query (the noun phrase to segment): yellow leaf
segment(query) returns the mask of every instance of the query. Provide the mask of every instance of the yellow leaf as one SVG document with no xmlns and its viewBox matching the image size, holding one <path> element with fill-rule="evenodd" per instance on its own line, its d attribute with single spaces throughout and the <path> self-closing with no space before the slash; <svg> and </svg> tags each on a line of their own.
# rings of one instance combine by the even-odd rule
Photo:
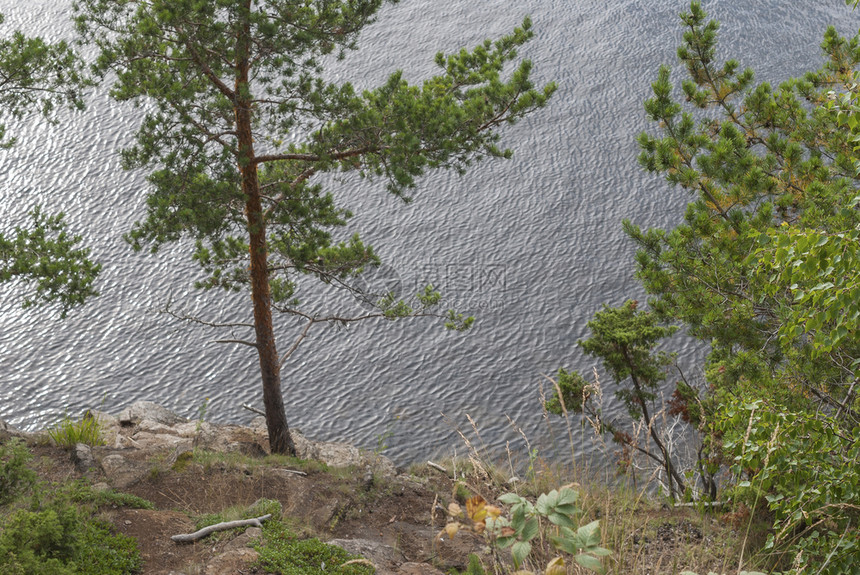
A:
<svg viewBox="0 0 860 575">
<path fill-rule="evenodd" d="M 468 517 L 475 522 L 482 522 L 487 514 L 485 507 L 486 507 L 486 501 L 479 494 L 466 501 L 466 508 Z"/>
<path fill-rule="evenodd" d="M 547 565 L 545 571 L 545 575 L 566 575 L 566 570 L 563 557 L 559 556 L 551 560 Z"/>
<path fill-rule="evenodd" d="M 487 505 L 485 508 L 487 514 L 490 518 L 495 519 L 501 515 L 502 511 L 501 509 L 495 506 L 491 505 Z"/>
</svg>

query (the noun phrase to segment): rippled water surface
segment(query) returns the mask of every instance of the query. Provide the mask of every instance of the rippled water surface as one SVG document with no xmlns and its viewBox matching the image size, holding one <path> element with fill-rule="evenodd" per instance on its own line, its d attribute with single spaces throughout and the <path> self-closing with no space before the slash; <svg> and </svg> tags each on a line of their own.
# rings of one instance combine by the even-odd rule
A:
<svg viewBox="0 0 860 575">
<path fill-rule="evenodd" d="M 288 418 L 308 435 L 327 439 L 346 438 L 375 449 L 383 438 L 389 455 L 402 464 L 464 447 L 453 428 L 468 428 L 467 413 L 475 420 L 488 447 L 496 452 L 509 440 L 516 450 L 523 446 L 508 417 L 544 452 L 553 451 L 552 435 L 540 415 L 539 391 L 542 375 L 563 366 L 590 371 L 593 362 L 575 352 L 575 340 L 586 335 L 585 323 L 604 301 L 615 305 L 643 294 L 632 276 L 633 248 L 621 232 L 620 220 L 629 218 L 643 226 L 671 226 L 682 214 L 688 197 L 637 168 L 635 135 L 649 127 L 642 108 L 660 63 L 672 63 L 681 32 L 676 15 L 688 5 L 676 0 L 407 0 L 384 9 L 362 40 L 361 49 L 331 71 L 332 76 L 367 88 L 380 83 L 396 68 L 415 82 L 433 73 L 432 56 L 506 33 L 530 13 L 537 36 L 521 53 L 534 61 L 535 80 L 560 84 L 550 106 L 505 132 L 504 143 L 516 150 L 513 160 L 484 162 L 463 177 L 437 172 L 425 178 L 408 206 L 386 195 L 381 186 L 349 179 L 329 182 L 338 198 L 356 213 L 349 230 L 362 232 L 408 288 L 428 280 L 440 285 L 451 302 L 479 317 L 475 328 L 465 334 L 447 333 L 436 322 L 380 323 L 314 331 L 283 368 L 283 382 Z M 247 297 L 195 292 L 190 285 L 197 274 L 185 245 L 154 255 L 134 254 L 120 237 L 143 212 L 146 174 L 121 171 L 116 150 L 129 144 L 141 115 L 138 109 L 109 101 L 102 92 L 94 95 L 85 113 L 61 113 L 57 127 L 33 117 L 9 125 L 21 142 L 13 151 L 0 151 L 0 220 L 4 229 L 25 222 L 25 213 L 35 202 L 64 213 L 104 265 L 98 299 L 61 321 L 47 311 L 22 311 L 16 290 L 4 285 L 0 306 L 0 418 L 30 430 L 95 406 L 112 412 L 137 399 L 151 399 L 193 418 L 208 397 L 208 418 L 225 422 L 247 421 L 250 415 L 240 404 L 262 405 L 256 358 L 247 348 L 212 343 L 226 335 L 182 324 L 153 312 L 168 302 L 208 319 L 248 320 L 251 311 Z M 819 40 L 830 23 L 846 34 L 858 29 L 858 17 L 839 0 L 717 0 L 703 2 L 710 15 L 721 20 L 722 54 L 755 68 L 759 79 L 777 81 L 820 65 Z M 69 37 L 69 3 L 60 0 L 0 1 L 4 36 L 16 27 L 51 38 Z M 286 320 L 277 327 L 282 351 L 299 333 Z M 681 357 L 691 366 L 703 351 L 680 341 Z"/>
</svg>

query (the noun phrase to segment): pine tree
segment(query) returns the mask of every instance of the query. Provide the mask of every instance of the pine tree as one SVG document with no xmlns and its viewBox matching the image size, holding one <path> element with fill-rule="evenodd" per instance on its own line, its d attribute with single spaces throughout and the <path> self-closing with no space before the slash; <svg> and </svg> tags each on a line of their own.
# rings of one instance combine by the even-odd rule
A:
<svg viewBox="0 0 860 575">
<path fill-rule="evenodd" d="M 358 317 L 322 316 L 302 308 L 296 294 L 298 277 L 309 276 L 349 289 L 349 280 L 379 259 L 357 236 L 347 242 L 333 243 L 330 230 L 345 223 L 351 214 L 337 206 L 315 177 L 328 172 L 351 172 L 386 181 L 388 191 L 405 199 L 422 174 L 439 167 L 464 172 L 473 162 L 486 156 L 510 157 L 511 151 L 498 148 L 498 129 L 545 105 L 555 89 L 554 83 L 537 90 L 530 80 L 531 63 L 524 59 L 508 74 L 505 67 L 517 59 L 517 49 L 532 37 L 528 19 L 510 35 L 449 56 L 435 56 L 442 73 L 418 86 L 409 85 L 397 71 L 381 87 L 359 93 L 348 83 L 329 82 L 323 73 L 326 60 L 356 48 L 360 32 L 375 20 L 384 0 L 81 0 L 76 3 L 78 30 L 99 49 L 98 72 L 116 74 L 111 94 L 119 100 L 146 101 L 152 108 L 140 127 L 135 145 L 123 152 L 125 168 L 152 167 L 147 215 L 127 236 L 136 249 L 150 245 L 152 249 L 187 236 L 197 241 L 194 257 L 209 274 L 201 288 L 249 289 L 253 305 L 253 346 L 258 352 L 271 451 L 294 453 L 281 394 L 280 363 L 272 321 L 273 308 L 307 321 L 292 350 L 314 323 L 330 320 L 346 322 L 369 317 L 391 318 L 426 314 L 440 299 L 432 289 L 420 294 L 417 306 L 383 297 L 376 313 Z M 452 313 L 451 323 L 465 320 Z"/>
</svg>

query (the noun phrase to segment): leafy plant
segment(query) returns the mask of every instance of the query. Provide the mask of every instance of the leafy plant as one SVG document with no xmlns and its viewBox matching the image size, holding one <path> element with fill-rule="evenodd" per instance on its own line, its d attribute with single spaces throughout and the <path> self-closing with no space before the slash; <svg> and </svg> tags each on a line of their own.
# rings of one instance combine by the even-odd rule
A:
<svg viewBox="0 0 860 575">
<path fill-rule="evenodd" d="M 503 494 L 498 500 L 510 506 L 510 517 L 504 516 L 501 508 L 487 504 L 480 495 L 467 500 L 465 513 L 458 503 L 451 502 L 448 507 L 448 514 L 452 519 L 440 533 L 453 537 L 464 526 L 484 536 L 494 551 L 510 548 L 514 570 L 523 571 L 528 567 L 544 571 L 548 575 L 563 575 L 566 571 L 564 554 L 571 555 L 576 563 L 598 573 L 604 573 L 600 558 L 612 553 L 600 546 L 601 540 L 598 519 L 585 525 L 578 525 L 582 512 L 577 505 L 580 494 L 566 486 L 540 495 L 534 504 L 516 493 Z M 498 553 L 493 555 L 498 561 Z"/>
<path fill-rule="evenodd" d="M 753 502 L 764 501 L 773 517 L 773 529 L 765 548 L 796 563 L 802 558 L 793 573 L 838 574 L 847 573 L 860 564 L 860 507 L 856 504 L 860 496 L 860 425 L 849 435 L 843 435 L 837 422 L 831 417 L 787 410 L 764 399 L 750 402 L 738 401 L 726 405 L 721 426 L 725 432 L 724 448 L 732 457 L 732 470 L 739 480 L 734 491 L 734 497 Z"/>
<path fill-rule="evenodd" d="M 33 458 L 23 441 L 14 438 L 0 445 L 0 506 L 7 504 L 15 500 L 18 495 L 28 490 L 35 484 L 36 476 L 34 471 L 27 467 L 27 463 Z"/>
<path fill-rule="evenodd" d="M 91 446 L 104 445 L 105 441 L 101 436 L 101 430 L 97 418 L 88 413 L 77 422 L 68 417 L 66 417 L 59 423 L 46 431 L 55 444 L 61 447 L 68 449 L 72 448 L 79 443 L 83 443 Z"/>
</svg>

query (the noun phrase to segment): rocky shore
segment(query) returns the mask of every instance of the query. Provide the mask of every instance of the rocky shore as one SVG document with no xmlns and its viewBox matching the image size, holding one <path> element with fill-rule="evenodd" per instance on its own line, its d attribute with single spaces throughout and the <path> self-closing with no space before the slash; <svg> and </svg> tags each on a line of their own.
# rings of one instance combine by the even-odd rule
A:
<svg viewBox="0 0 860 575">
<path fill-rule="evenodd" d="M 430 486 L 428 480 L 401 473 L 387 457 L 360 449 L 348 443 L 313 441 L 292 430 L 300 460 L 316 461 L 317 471 L 302 472 L 275 464 L 257 465 L 246 463 L 264 459 L 270 453 L 264 417 L 255 417 L 247 426 L 221 425 L 201 420 L 187 420 L 155 403 L 138 401 L 115 415 L 91 410 L 84 417 L 96 419 L 105 445 L 91 446 L 79 442 L 68 453 L 46 444 L 45 433 L 24 433 L 0 421 L 0 442 L 14 436 L 24 439 L 47 463 L 49 478 L 84 478 L 96 489 L 110 489 L 134 494 L 154 502 L 156 510 L 115 510 L 111 519 L 117 529 L 136 538 L 145 563 L 144 574 L 183 575 L 260 572 L 251 567 L 258 555 L 252 547 L 261 536 L 261 529 L 252 526 L 239 536 L 185 545 L 174 544 L 169 536 L 194 531 L 192 517 L 238 505 L 249 505 L 261 498 L 277 499 L 282 504 L 285 516 L 315 535 L 371 561 L 381 575 L 441 575 L 436 565 L 464 568 L 467 557 L 480 541 L 461 538 L 441 550 L 432 542 L 440 526 L 433 526 L 433 503 L 439 490 L 449 490 L 450 481 L 439 473 L 440 485 Z M 195 453 L 222 454 L 212 465 L 188 464 Z"/>
</svg>

